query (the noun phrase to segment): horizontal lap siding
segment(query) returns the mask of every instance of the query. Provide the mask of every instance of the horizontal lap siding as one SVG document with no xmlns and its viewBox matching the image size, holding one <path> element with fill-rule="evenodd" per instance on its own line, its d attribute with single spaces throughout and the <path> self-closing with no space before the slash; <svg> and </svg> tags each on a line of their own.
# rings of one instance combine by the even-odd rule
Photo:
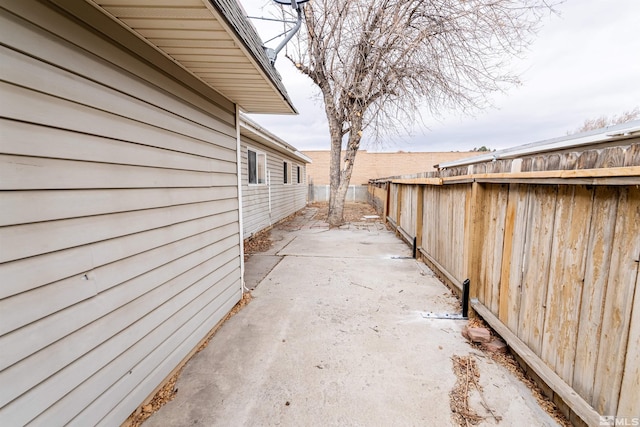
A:
<svg viewBox="0 0 640 427">
<path fill-rule="evenodd" d="M 306 169 L 305 164 L 247 138 L 242 136 L 241 156 L 243 215 L 243 230 L 245 238 L 291 215 L 305 207 L 307 196 L 307 184 L 304 178 Z M 248 185 L 248 149 L 267 154 L 267 172 L 271 178 L 270 185 Z M 284 184 L 284 176 L 283 163 L 286 159 L 293 169 L 291 184 Z M 300 166 L 301 183 L 297 184 L 297 166 Z M 269 190 L 271 194 L 271 211 L 269 211 Z"/>
<path fill-rule="evenodd" d="M 241 297 L 234 112 L 230 102 L 211 102 L 72 21 L 35 2 L 23 19 L 3 10 L 0 15 L 4 46 L 0 47 L 2 102 L 0 106 L 0 242 L 0 383 L 11 386 L 0 387 L 0 424 L 88 425 L 121 423 L 137 407 Z"/>
</svg>

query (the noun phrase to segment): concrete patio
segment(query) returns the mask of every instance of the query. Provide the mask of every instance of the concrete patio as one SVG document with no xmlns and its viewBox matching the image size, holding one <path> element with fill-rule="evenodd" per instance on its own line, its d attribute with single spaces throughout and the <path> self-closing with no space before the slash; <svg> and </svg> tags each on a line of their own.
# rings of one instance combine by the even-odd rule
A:
<svg viewBox="0 0 640 427">
<path fill-rule="evenodd" d="M 472 392 L 469 399 L 470 407 L 484 418 L 480 425 L 557 425 L 532 396 L 531 391 L 507 370 L 467 343 L 460 333 L 465 321 L 424 319 L 421 312 L 459 312 L 459 303 L 427 267 L 411 258 L 411 250 L 380 222 L 369 220 L 330 230 L 324 223 L 314 220 L 315 208 L 307 208 L 303 213 L 272 231 L 273 246 L 267 252 L 251 256 L 246 264 L 246 282 L 254 298 L 244 309 L 225 323 L 206 347 L 188 363 L 178 380 L 176 397 L 145 422 L 145 426 L 439 426 L 454 425 L 448 396 L 456 381 L 451 357 L 475 354 L 484 393 Z"/>
</svg>

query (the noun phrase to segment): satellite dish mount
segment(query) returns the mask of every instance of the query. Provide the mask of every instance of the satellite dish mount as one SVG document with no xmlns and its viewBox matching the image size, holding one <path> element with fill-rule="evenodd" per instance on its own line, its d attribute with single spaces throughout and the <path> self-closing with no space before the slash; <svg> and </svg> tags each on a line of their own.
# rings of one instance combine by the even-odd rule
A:
<svg viewBox="0 0 640 427">
<path fill-rule="evenodd" d="M 297 32 L 300 29 L 302 21 L 302 4 L 307 2 L 310 0 L 272 0 L 276 3 L 282 5 L 290 5 L 297 13 L 297 19 L 295 23 L 294 27 L 284 33 L 285 37 L 275 49 L 264 47 L 266 53 L 272 65 L 274 65 L 278 54 Z"/>
</svg>

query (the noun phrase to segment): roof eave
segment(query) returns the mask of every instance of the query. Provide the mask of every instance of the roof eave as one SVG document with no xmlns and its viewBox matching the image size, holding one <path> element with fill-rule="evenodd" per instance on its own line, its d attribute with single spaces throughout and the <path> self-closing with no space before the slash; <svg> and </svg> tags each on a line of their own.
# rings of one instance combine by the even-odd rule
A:
<svg viewBox="0 0 640 427">
<path fill-rule="evenodd" d="M 245 116 L 246 115 L 241 114 L 240 119 L 240 131 L 241 135 L 254 141 L 269 147 L 281 153 L 292 157 L 306 164 L 312 163 L 312 159 L 302 153 L 296 148 L 262 127 Z"/>
<path fill-rule="evenodd" d="M 285 113 L 294 114 L 299 114 L 290 98 L 278 72 L 270 62 L 265 52 L 260 38 L 255 31 L 253 27 L 247 20 L 242 9 L 235 0 L 204 0 L 210 5 L 216 9 L 232 31 L 239 45 L 243 46 L 246 54 L 254 59 L 257 67 L 264 73 L 265 77 L 270 80 L 276 90 L 290 109 Z M 262 111 L 252 111 L 242 108 L 247 113 L 261 113 Z M 224 5 L 230 6 L 230 9 L 225 9 Z"/>
<path fill-rule="evenodd" d="M 203 92 L 201 84 L 221 95 L 247 112 L 279 114 L 293 114 L 297 113 L 277 72 L 270 63 L 262 47 L 262 42 L 235 0 L 191 0 L 187 2 L 176 1 L 170 8 L 164 0 L 149 0 L 142 2 L 135 0 L 121 0 L 117 2 L 110 0 L 49 0 L 128 49 L 135 44 L 135 53 L 162 69 L 198 92 Z M 178 67 L 180 71 L 166 64 L 167 59 Z M 123 30 L 130 35 L 124 35 Z"/>
</svg>

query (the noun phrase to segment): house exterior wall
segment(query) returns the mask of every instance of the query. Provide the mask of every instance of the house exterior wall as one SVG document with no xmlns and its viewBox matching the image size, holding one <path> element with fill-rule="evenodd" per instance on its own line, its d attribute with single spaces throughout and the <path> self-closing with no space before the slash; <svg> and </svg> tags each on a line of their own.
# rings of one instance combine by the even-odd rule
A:
<svg viewBox="0 0 640 427">
<path fill-rule="evenodd" d="M 0 7 L 2 101 L 0 105 L 0 360 L 0 425 L 120 425 L 241 298 L 239 207 L 237 181 L 235 106 L 228 100 L 207 98 L 105 38 L 47 3 L 6 1 Z"/>
<path fill-rule="evenodd" d="M 415 152 L 375 153 L 362 150 L 357 153 L 350 185 L 367 185 L 369 180 L 379 178 L 417 173 L 436 170 L 433 166 L 440 163 L 470 157 L 476 153 L 470 152 Z M 324 150 L 322 151 L 304 151 L 303 153 L 312 159 L 313 163 L 309 165 L 308 172 L 309 182 L 316 186 L 329 185 L 330 151 Z"/>
<path fill-rule="evenodd" d="M 307 198 L 306 164 L 297 159 L 265 146 L 253 140 L 243 136 L 241 140 L 242 191 L 243 227 L 244 238 L 250 237 L 257 232 L 274 224 L 306 206 Z M 267 166 L 267 184 L 248 184 L 248 149 L 266 154 Z M 283 161 L 289 162 L 292 167 L 292 183 L 284 184 L 284 170 Z M 300 183 L 298 183 L 298 165 L 300 169 Z"/>
</svg>

